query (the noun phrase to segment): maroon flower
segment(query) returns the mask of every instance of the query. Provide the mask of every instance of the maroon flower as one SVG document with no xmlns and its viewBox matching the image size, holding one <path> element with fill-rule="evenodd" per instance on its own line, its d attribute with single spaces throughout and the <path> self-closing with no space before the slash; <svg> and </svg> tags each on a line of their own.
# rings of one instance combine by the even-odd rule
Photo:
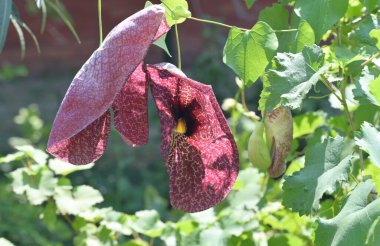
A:
<svg viewBox="0 0 380 246">
<path fill-rule="evenodd" d="M 150 65 L 146 66 L 142 61 L 150 45 L 169 29 L 165 21 L 163 8 L 154 5 L 128 18 L 112 30 L 102 45 L 89 59 L 75 77 L 64 99 L 55 119 L 48 144 L 48 152 L 60 159 L 75 164 L 86 164 L 98 159 L 104 152 L 110 130 L 110 109 L 114 112 L 115 127 L 126 143 L 135 146 L 144 144 L 148 141 L 147 88 L 149 82 L 160 117 L 162 142 L 161 147 L 163 160 L 165 161 L 170 180 L 170 197 L 173 207 L 189 212 L 197 212 L 213 206 L 225 198 L 234 183 L 238 173 L 238 151 L 232 135 L 221 110 L 210 87 L 189 79 L 176 68 L 172 71 L 167 64 Z"/>
<path fill-rule="evenodd" d="M 161 65 L 147 67 L 153 97 L 156 103 L 161 123 L 162 155 L 166 165 L 170 180 L 170 195 L 172 205 L 179 209 L 190 212 L 202 211 L 216 204 L 225 198 L 234 183 L 238 173 L 238 153 L 236 145 L 225 118 L 217 102 L 211 87 L 192 80 L 185 77 L 178 72 L 170 72 Z M 178 124 L 184 124 L 181 128 L 178 133 Z"/>
<path fill-rule="evenodd" d="M 97 160 L 104 152 L 110 131 L 110 111 L 111 106 L 115 113 L 115 127 L 127 144 L 135 146 L 145 144 L 148 138 L 147 97 L 147 85 L 142 68 L 142 62 L 151 44 L 169 29 L 166 23 L 163 8 L 156 4 L 129 17 L 114 28 L 105 39 L 101 47 L 97 49 L 78 72 L 70 86 L 61 105 L 54 122 L 48 144 L 48 152 L 65 161 L 76 164 L 86 164 Z"/>
</svg>

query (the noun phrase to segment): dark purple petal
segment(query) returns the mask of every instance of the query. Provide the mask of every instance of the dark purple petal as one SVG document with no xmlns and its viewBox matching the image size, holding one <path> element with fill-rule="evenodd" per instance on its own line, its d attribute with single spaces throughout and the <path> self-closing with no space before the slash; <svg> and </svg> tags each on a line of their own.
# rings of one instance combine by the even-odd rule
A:
<svg viewBox="0 0 380 246">
<path fill-rule="evenodd" d="M 148 132 L 149 128 L 148 119 L 148 111 L 147 104 L 148 94 L 146 76 L 145 72 L 143 70 L 142 64 L 140 64 L 133 73 L 123 87 L 116 98 L 112 106 L 114 113 L 114 124 L 116 129 L 120 134 L 125 142 L 130 145 L 135 146 L 146 144 L 148 141 Z"/>
<path fill-rule="evenodd" d="M 162 154 L 170 179 L 170 197 L 172 206 L 187 212 L 195 212 L 204 210 L 213 206 L 225 198 L 234 183 L 238 173 L 238 153 L 236 145 L 225 118 L 216 100 L 211 87 L 189 79 L 178 73 L 166 70 L 159 66 L 148 66 L 147 70 L 153 95 L 159 114 L 161 124 Z M 179 118 L 186 120 L 187 130 L 185 134 L 174 132 Z"/>
<path fill-rule="evenodd" d="M 90 139 L 91 132 L 95 137 L 98 133 L 93 132 L 99 128 L 90 126 L 100 118 L 110 107 L 125 83 L 144 58 L 150 45 L 161 35 L 168 30 L 165 19 L 164 10 L 160 5 L 154 5 L 150 7 L 140 11 L 123 21 L 112 30 L 105 39 L 101 47 L 97 49 L 78 72 L 70 86 L 61 105 L 54 122 L 48 144 L 48 152 L 61 159 L 68 160 L 76 159 L 69 156 L 83 156 L 81 152 L 85 149 L 90 149 L 102 143 L 107 141 L 108 134 L 103 134 L 101 139 Z M 86 158 L 78 158 L 83 161 L 72 164 L 84 164 L 98 159 L 104 150 L 100 148 L 95 153 L 88 152 Z M 124 138 L 132 144 L 140 144 L 134 142 L 135 137 L 125 135 L 125 128 L 118 127 Z M 119 107 L 119 116 L 124 117 L 125 114 L 121 112 Z M 145 100 L 146 94 L 140 93 L 145 98 L 140 101 Z M 141 80 L 136 86 L 141 87 Z M 137 110 L 130 109 L 131 112 L 137 112 Z M 143 116 L 136 116 L 139 120 Z M 72 143 L 81 143 L 81 146 Z M 82 131 L 90 133 L 82 134 Z M 75 141 L 70 140 L 75 137 Z"/>
<path fill-rule="evenodd" d="M 77 134 L 58 143 L 49 148 L 50 153 L 55 156 L 59 156 L 61 160 L 74 164 L 86 164 L 90 163 L 99 158 L 103 153 L 106 147 L 108 138 L 110 133 L 110 119 L 111 119 L 109 111 L 106 111 L 102 116 L 97 119 L 83 130 Z"/>
</svg>

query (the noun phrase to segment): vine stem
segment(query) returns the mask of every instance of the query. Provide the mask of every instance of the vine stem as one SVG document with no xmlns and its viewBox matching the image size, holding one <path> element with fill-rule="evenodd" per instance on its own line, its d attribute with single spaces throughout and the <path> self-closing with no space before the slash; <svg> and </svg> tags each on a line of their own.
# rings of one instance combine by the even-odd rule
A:
<svg viewBox="0 0 380 246">
<path fill-rule="evenodd" d="M 175 27 L 176 41 L 177 45 L 178 59 L 178 67 L 181 71 L 182 70 L 181 67 L 181 50 L 180 45 L 179 36 L 177 24 L 176 22 Z"/>
<path fill-rule="evenodd" d="M 374 60 L 376 58 L 380 56 L 380 51 L 378 52 L 370 58 L 361 64 L 361 66 L 364 66 L 368 64 Z"/>
<path fill-rule="evenodd" d="M 99 41 L 100 45 L 102 45 L 103 39 L 102 22 L 102 0 L 98 0 L 98 12 L 99 28 Z"/>
<path fill-rule="evenodd" d="M 243 28 L 230 25 L 223 23 L 210 20 L 203 19 L 194 17 L 190 17 L 187 19 L 189 19 L 200 22 L 216 25 L 228 28 L 232 28 L 234 27 L 240 29 L 242 31 L 249 31 L 250 29 Z M 297 29 L 287 29 L 283 30 L 274 30 L 274 32 L 282 33 L 285 32 L 293 32 L 299 30 Z"/>
<path fill-rule="evenodd" d="M 249 112 L 249 110 L 246 103 L 245 91 L 245 87 L 243 84 L 243 87 L 241 89 L 241 99 L 243 107 L 245 111 Z"/>
</svg>

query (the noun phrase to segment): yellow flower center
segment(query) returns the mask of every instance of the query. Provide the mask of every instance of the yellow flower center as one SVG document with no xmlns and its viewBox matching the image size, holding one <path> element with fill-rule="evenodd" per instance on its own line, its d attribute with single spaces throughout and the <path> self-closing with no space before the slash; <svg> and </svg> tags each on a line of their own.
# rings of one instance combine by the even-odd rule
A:
<svg viewBox="0 0 380 246">
<path fill-rule="evenodd" d="M 175 131 L 178 133 L 185 134 L 187 130 L 186 122 L 183 118 L 179 118 L 177 124 Z"/>
</svg>

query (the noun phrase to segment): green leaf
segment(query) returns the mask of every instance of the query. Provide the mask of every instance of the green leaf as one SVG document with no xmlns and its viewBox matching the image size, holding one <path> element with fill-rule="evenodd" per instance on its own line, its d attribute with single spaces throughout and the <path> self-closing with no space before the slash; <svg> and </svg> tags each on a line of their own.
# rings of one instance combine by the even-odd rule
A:
<svg viewBox="0 0 380 246">
<path fill-rule="evenodd" d="M 167 34 L 162 35 L 159 39 L 158 39 L 154 42 L 154 46 L 155 45 L 159 47 L 165 51 L 169 57 L 173 57 L 172 56 L 170 53 L 166 44 L 166 38 Z"/>
<path fill-rule="evenodd" d="M 263 22 L 257 22 L 255 26 L 251 30 L 243 31 L 235 27 L 231 28 L 223 53 L 223 62 L 227 65 L 242 79 L 246 86 L 251 86 L 262 74 L 269 63 L 275 54 L 278 47 L 278 41 L 274 32 L 270 26 Z"/>
<path fill-rule="evenodd" d="M 377 98 L 374 98 L 370 92 L 370 90 L 369 86 L 372 81 L 375 80 L 375 76 L 370 73 L 368 69 L 368 67 L 364 67 L 361 76 L 358 81 L 355 81 L 355 89 L 353 89 L 353 91 L 354 99 L 358 101 L 360 104 L 365 105 L 372 104 L 378 106 L 380 106 L 380 105 L 376 99 Z M 375 83 L 380 83 L 380 78 L 377 78 Z"/>
<path fill-rule="evenodd" d="M 169 26 L 173 26 L 174 24 L 178 24 L 183 23 L 186 19 L 187 18 L 191 16 L 191 12 L 188 9 L 188 4 L 186 0 L 162 0 L 163 5 L 165 8 L 165 14 L 167 22 Z"/>
<path fill-rule="evenodd" d="M 255 2 L 257 0 L 245 0 L 245 2 L 248 8 L 251 8 Z"/>
<path fill-rule="evenodd" d="M 376 42 L 376 46 L 379 50 L 380 48 L 380 30 L 378 29 L 375 29 L 371 30 L 369 34 L 372 40 L 373 38 Z"/>
<path fill-rule="evenodd" d="M 209 228 L 201 231 L 200 236 L 200 245 L 225 245 L 226 243 L 225 232 L 220 227 L 216 226 Z"/>
<path fill-rule="evenodd" d="M 285 6 L 281 4 L 276 3 L 260 11 L 259 18 L 258 20 L 266 23 L 274 30 L 284 30 L 289 29 L 289 13 Z M 276 34 L 278 41 L 279 46 L 278 47 L 278 52 L 286 52 L 290 51 L 289 48 L 290 40 L 293 34 L 289 32 L 278 32 Z M 273 18 L 274 15 L 277 18 Z"/>
<path fill-rule="evenodd" d="M 49 201 L 44 209 L 43 214 L 43 219 L 44 223 L 50 227 L 54 227 L 55 224 L 57 220 L 57 216 L 56 211 L 57 213 L 57 208 L 55 204 L 52 200 L 49 200 Z"/>
<path fill-rule="evenodd" d="M 316 233 L 315 245 L 328 246 L 332 245 L 336 246 L 357 245 L 370 245 L 374 246 L 378 245 L 378 241 L 367 240 L 369 244 L 365 244 L 367 237 L 372 225 L 380 215 L 380 200 L 379 198 L 368 204 L 368 196 L 373 188 L 373 184 L 371 180 L 368 180 L 358 185 L 348 198 L 347 201 L 338 215 L 331 219 L 318 219 L 318 227 Z"/>
<path fill-rule="evenodd" d="M 100 192 L 89 186 L 85 185 L 81 185 L 74 190 L 72 192 L 70 187 L 60 186 L 56 188 L 54 198 L 59 211 L 64 214 L 68 214 L 79 215 L 84 212 L 85 212 L 89 209 L 94 205 L 103 201 L 103 198 Z"/>
<path fill-rule="evenodd" d="M 48 156 L 45 152 L 35 148 L 34 147 L 29 145 L 24 145 L 26 146 L 18 146 L 14 147 L 19 151 L 25 153 L 26 156 L 33 160 L 38 164 L 41 165 L 41 166 L 46 164 Z"/>
<path fill-rule="evenodd" d="M 25 153 L 21 152 L 17 152 L 15 153 L 9 154 L 3 157 L 0 157 L 0 164 L 6 163 L 10 163 L 16 161 L 22 160 L 25 156 Z"/>
<path fill-rule="evenodd" d="M 299 26 L 298 25 L 298 30 L 296 34 L 295 39 L 294 45 L 292 50 L 296 53 L 301 52 L 305 46 L 310 46 L 314 44 L 315 42 L 315 37 L 314 32 L 312 28 L 309 23 L 305 20 L 301 20 Z"/>
<path fill-rule="evenodd" d="M 324 120 L 324 118 L 323 114 L 315 112 L 311 112 L 301 115 L 299 115 L 293 118 L 293 138 L 297 138 L 301 136 L 313 133 L 319 126 L 323 124 Z"/>
<path fill-rule="evenodd" d="M 380 133 L 377 129 L 367 122 L 364 122 L 361 127 L 361 131 L 362 137 L 356 137 L 355 139 L 356 143 L 362 150 L 366 151 L 369 155 L 369 157 L 373 164 L 375 164 L 379 169 L 380 167 L 380 153 L 379 149 L 380 143 Z"/>
<path fill-rule="evenodd" d="M 379 0 L 361 0 L 361 2 L 362 2 L 365 7 L 366 5 L 367 11 L 368 12 L 372 12 L 376 7 L 379 3 Z"/>
<path fill-rule="evenodd" d="M 156 210 L 145 210 L 143 211 L 138 211 L 136 214 L 136 221 L 132 224 L 132 228 L 138 232 L 153 238 L 156 237 L 160 236 L 163 232 L 165 225 L 160 219 L 160 217 Z"/>
<path fill-rule="evenodd" d="M 1 1 L 0 2 L 0 53 L 1 53 L 4 46 L 8 30 L 10 19 L 12 8 L 12 0 L 3 0 Z"/>
<path fill-rule="evenodd" d="M 263 175 L 259 173 L 257 169 L 253 168 L 247 168 L 239 173 L 239 175 L 234 187 L 227 198 L 233 208 L 245 208 L 254 209 L 256 208 L 261 196 L 260 189 Z"/>
<path fill-rule="evenodd" d="M 320 75 L 327 71 L 328 65 L 322 67 L 324 58 L 321 48 L 316 45 L 311 46 L 306 46 L 302 51 L 302 53 L 295 54 L 289 53 L 280 53 L 274 58 L 275 63 L 273 69 L 268 70 L 264 83 L 264 88 L 261 94 L 260 105 L 261 110 L 271 111 L 280 105 L 295 109 L 300 107 L 303 99 L 312 87 L 314 85 L 318 82 Z"/>
<path fill-rule="evenodd" d="M 314 30 L 315 36 L 316 41 L 319 41 L 322 37 L 334 24 L 338 22 L 345 13 L 348 6 L 348 0 L 312 0 L 314 1 L 306 0 L 298 0 L 296 2 L 294 12 L 303 19 L 307 20 Z"/>
<path fill-rule="evenodd" d="M 61 175 L 66 176 L 71 173 L 81 170 L 85 170 L 90 169 L 94 166 L 94 163 L 92 163 L 85 165 L 76 165 L 70 164 L 66 162 L 62 161 L 58 159 L 50 159 L 48 165 L 51 170 L 53 170 L 56 175 Z"/>
<path fill-rule="evenodd" d="M 325 192 L 330 194 L 334 192 L 337 184 L 341 181 L 348 179 L 348 174 L 350 171 L 351 160 L 354 158 L 350 155 L 346 157 L 342 156 L 344 145 L 344 140 L 341 136 L 335 138 L 330 138 L 321 143 L 317 143 L 307 149 L 305 157 L 305 167 L 291 176 L 285 177 L 285 181 L 283 185 L 284 194 L 283 197 L 283 205 L 302 215 L 305 214 L 309 214 L 318 210 L 319 206 L 319 202 Z"/>
<path fill-rule="evenodd" d="M 378 103 L 375 105 L 380 105 L 380 77 L 377 78 L 373 80 L 369 83 L 369 89 L 370 93 L 376 101 Z"/>
<path fill-rule="evenodd" d="M 20 168 L 10 173 L 12 180 L 13 180 L 11 185 L 13 192 L 20 195 L 25 193 L 28 200 L 32 205 L 39 205 L 41 204 L 54 194 L 54 190 L 57 184 L 58 180 L 53 176 L 52 172 L 47 170 L 43 170 L 35 175 L 32 175 L 28 169 L 24 168 Z"/>
</svg>

